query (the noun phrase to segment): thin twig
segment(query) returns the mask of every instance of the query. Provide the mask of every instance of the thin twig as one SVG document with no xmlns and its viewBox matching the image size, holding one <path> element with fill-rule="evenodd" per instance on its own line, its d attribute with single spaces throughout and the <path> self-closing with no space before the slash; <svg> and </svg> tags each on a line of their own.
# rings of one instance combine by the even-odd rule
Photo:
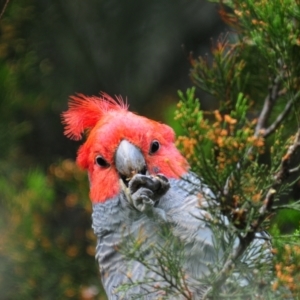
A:
<svg viewBox="0 0 300 300">
<path fill-rule="evenodd" d="M 273 203 L 275 193 L 276 195 L 276 190 L 272 188 L 271 187 L 267 193 L 266 197 L 262 206 L 259 210 L 260 216 L 258 219 L 259 222 L 257 223 L 261 223 L 260 220 L 268 211 L 270 211 L 272 205 Z M 254 226 L 252 223 L 252 227 L 257 230 L 258 226 Z"/>
<path fill-rule="evenodd" d="M 272 208 L 274 211 L 278 211 L 284 209 L 288 209 L 296 211 L 300 211 L 300 207 L 297 207 L 289 205 L 279 205 L 281 206 L 276 206 Z"/>
<path fill-rule="evenodd" d="M 275 181 L 272 187 L 272 188 L 276 189 L 289 175 L 290 166 L 290 162 L 293 157 L 295 153 L 300 147 L 300 128 L 299 128 L 295 136 L 293 143 L 288 149 L 287 153 L 283 156 L 279 169 L 279 171 L 274 175 L 274 179 Z"/>
<path fill-rule="evenodd" d="M 0 19 L 1 19 L 5 11 L 10 0 L 6 0 L 6 2 L 5 2 L 1 12 L 0 15 Z"/>
<path fill-rule="evenodd" d="M 254 136 L 258 136 L 262 130 L 266 127 L 267 122 L 269 118 L 274 105 L 280 93 L 281 76 L 277 76 L 274 80 L 273 85 L 269 88 L 269 93 L 265 99 L 264 104 L 256 125 Z"/>
<path fill-rule="evenodd" d="M 300 165 L 296 167 L 288 170 L 289 175 L 290 174 L 295 173 L 299 171 L 300 171 Z"/>
<path fill-rule="evenodd" d="M 287 115 L 289 112 L 294 102 L 300 95 L 300 91 L 298 91 L 297 94 L 288 101 L 283 111 L 278 115 L 276 119 L 268 128 L 263 131 L 263 136 L 264 138 L 268 136 L 275 131 Z"/>
</svg>

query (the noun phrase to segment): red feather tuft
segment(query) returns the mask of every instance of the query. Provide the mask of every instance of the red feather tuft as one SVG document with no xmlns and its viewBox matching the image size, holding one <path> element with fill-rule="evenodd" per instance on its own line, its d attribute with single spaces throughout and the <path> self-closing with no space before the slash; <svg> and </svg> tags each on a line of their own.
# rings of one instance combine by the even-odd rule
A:
<svg viewBox="0 0 300 300">
<path fill-rule="evenodd" d="M 105 93 L 100 93 L 101 97 L 97 97 L 93 96 L 89 97 L 79 94 L 76 96 L 71 96 L 69 102 L 69 109 L 62 113 L 63 124 L 65 125 L 65 129 L 64 134 L 69 138 L 75 140 L 80 140 L 82 137 L 82 133 L 87 129 L 92 129 L 103 116 L 109 111 L 119 111 L 123 110 L 127 111 L 128 107 L 127 103 L 121 97 L 117 97 L 114 99 Z"/>
</svg>

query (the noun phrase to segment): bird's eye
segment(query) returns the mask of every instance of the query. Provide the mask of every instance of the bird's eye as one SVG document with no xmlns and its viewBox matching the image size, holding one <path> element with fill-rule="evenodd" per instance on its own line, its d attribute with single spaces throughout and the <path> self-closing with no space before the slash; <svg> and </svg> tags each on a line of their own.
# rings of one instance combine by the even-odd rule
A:
<svg viewBox="0 0 300 300">
<path fill-rule="evenodd" d="M 160 143 L 156 140 L 153 140 L 151 144 L 149 153 L 152 154 L 153 154 L 158 151 L 160 147 Z"/>
<path fill-rule="evenodd" d="M 99 166 L 104 167 L 109 167 L 109 164 L 102 156 L 98 155 L 97 157 L 96 155 L 95 161 Z"/>
</svg>

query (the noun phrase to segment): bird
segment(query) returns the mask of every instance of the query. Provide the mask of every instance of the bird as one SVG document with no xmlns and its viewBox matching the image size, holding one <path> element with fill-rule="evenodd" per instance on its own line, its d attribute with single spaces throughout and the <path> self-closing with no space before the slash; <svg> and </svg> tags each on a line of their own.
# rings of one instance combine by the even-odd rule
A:
<svg viewBox="0 0 300 300">
<path fill-rule="evenodd" d="M 214 194 L 191 169 L 188 162 L 176 147 L 174 130 L 167 125 L 144 117 L 130 111 L 127 102 L 119 96 L 113 98 L 104 92 L 98 96 L 87 96 L 80 94 L 70 97 L 67 110 L 62 113 L 62 122 L 65 126 L 64 134 L 69 138 L 77 141 L 86 138 L 78 150 L 76 161 L 80 168 L 87 170 L 90 187 L 90 198 L 93 206 L 92 219 L 92 226 L 97 239 L 96 254 L 103 286 L 109 299 L 201 299 L 210 284 L 207 280 L 228 253 L 218 243 L 217 233 L 212 227 L 211 206 L 217 207 Z M 250 266 L 258 256 L 262 256 L 261 260 L 266 263 L 270 258 L 270 247 L 266 233 L 257 234 L 247 257 L 241 258 L 241 264 L 250 270 Z M 167 272 L 174 267 L 159 265 L 164 261 L 169 261 L 172 255 L 161 256 L 171 250 L 178 250 L 174 261 L 176 272 L 181 274 L 178 279 Z M 225 226 L 229 226 L 228 218 L 220 215 L 219 222 Z M 241 285 L 248 285 L 250 276 L 246 274 L 241 281 Z M 237 247 L 239 241 L 237 237 L 233 241 L 233 249 Z M 230 238 L 225 236 L 224 241 Z M 164 234 L 166 227 L 168 231 Z"/>
</svg>

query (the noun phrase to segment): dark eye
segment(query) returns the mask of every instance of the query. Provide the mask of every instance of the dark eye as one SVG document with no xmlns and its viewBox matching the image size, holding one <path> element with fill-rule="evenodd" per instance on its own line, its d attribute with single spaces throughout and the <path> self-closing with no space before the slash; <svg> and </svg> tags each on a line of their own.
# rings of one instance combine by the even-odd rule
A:
<svg viewBox="0 0 300 300">
<path fill-rule="evenodd" d="M 99 166 L 104 167 L 109 167 L 109 164 L 102 156 L 98 155 L 97 157 L 96 155 L 95 161 Z"/>
<path fill-rule="evenodd" d="M 153 141 L 152 142 L 150 148 L 150 152 L 148 153 L 153 154 L 158 151 L 160 147 L 160 143 L 156 140 L 155 140 Z"/>
</svg>

